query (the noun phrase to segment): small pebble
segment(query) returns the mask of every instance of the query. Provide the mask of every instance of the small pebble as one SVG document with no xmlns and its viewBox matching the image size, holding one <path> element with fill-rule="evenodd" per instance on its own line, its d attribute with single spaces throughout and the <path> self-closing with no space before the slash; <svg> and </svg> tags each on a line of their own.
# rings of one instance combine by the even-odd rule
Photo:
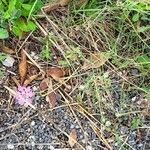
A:
<svg viewBox="0 0 150 150">
<path fill-rule="evenodd" d="M 32 140 L 31 144 L 34 148 L 35 145 L 35 142 L 33 141 Z"/>
<path fill-rule="evenodd" d="M 36 86 L 33 86 L 32 89 L 35 93 L 38 89 Z"/>
<path fill-rule="evenodd" d="M 139 74 L 139 70 L 135 68 L 133 68 L 129 71 L 131 71 L 131 75 L 135 76 Z"/>
<path fill-rule="evenodd" d="M 68 118 L 68 116 L 64 116 L 64 119 L 67 120 Z"/>
<path fill-rule="evenodd" d="M 70 128 L 73 129 L 75 127 L 74 124 L 71 124 Z"/>
<path fill-rule="evenodd" d="M 81 134 L 79 138 L 79 139 L 83 139 L 83 135 Z"/>
<path fill-rule="evenodd" d="M 38 60 L 39 58 L 39 56 L 37 55 L 33 57 L 35 58 L 33 59 Z"/>
<path fill-rule="evenodd" d="M 43 145 L 38 145 L 37 148 L 41 150 L 43 149 Z"/>
<path fill-rule="evenodd" d="M 93 150 L 92 146 L 88 146 L 90 145 L 86 146 L 86 150 Z"/>
<path fill-rule="evenodd" d="M 30 136 L 29 139 L 31 139 L 35 141 L 35 136 Z"/>
<path fill-rule="evenodd" d="M 124 126 L 123 125 L 120 129 L 120 133 L 123 134 L 127 134 L 128 131 L 128 127 Z"/>
<path fill-rule="evenodd" d="M 33 57 L 34 57 L 36 53 L 32 51 L 31 52 L 30 56 Z"/>
<path fill-rule="evenodd" d="M 4 66 L 8 67 L 12 67 L 15 61 L 16 60 L 12 57 L 8 56 L 2 63 Z"/>
<path fill-rule="evenodd" d="M 46 129 L 44 128 L 46 127 L 44 123 L 42 126 L 42 129 Z"/>
<path fill-rule="evenodd" d="M 14 145 L 12 144 L 8 144 L 7 147 L 9 149 L 14 149 Z"/>
<path fill-rule="evenodd" d="M 107 127 L 111 126 L 111 122 L 110 121 L 106 121 L 105 126 L 106 124 L 106 128 Z"/>
<path fill-rule="evenodd" d="M 80 91 L 82 91 L 86 88 L 85 87 L 84 85 L 80 85 L 79 88 Z"/>
<path fill-rule="evenodd" d="M 136 96 L 131 99 L 133 101 L 131 102 L 135 102 L 137 97 Z"/>
<path fill-rule="evenodd" d="M 84 145 L 86 142 L 86 140 L 84 139 L 82 140 L 81 140 Z"/>
<path fill-rule="evenodd" d="M 34 98 L 38 101 L 40 98 L 40 96 L 38 95 Z"/>
<path fill-rule="evenodd" d="M 32 121 L 31 124 L 31 126 L 35 126 L 35 121 Z"/>
<path fill-rule="evenodd" d="M 80 128 L 79 125 L 76 125 L 75 128 L 78 129 Z"/>
<path fill-rule="evenodd" d="M 55 150 L 54 146 L 50 145 L 48 148 L 51 150 Z"/>
</svg>

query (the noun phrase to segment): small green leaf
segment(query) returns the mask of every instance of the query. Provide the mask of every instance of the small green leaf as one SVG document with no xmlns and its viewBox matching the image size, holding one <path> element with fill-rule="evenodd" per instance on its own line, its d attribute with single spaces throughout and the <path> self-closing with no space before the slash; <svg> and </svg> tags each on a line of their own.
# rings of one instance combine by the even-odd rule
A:
<svg viewBox="0 0 150 150">
<path fill-rule="evenodd" d="M 27 24 L 27 30 L 30 31 L 32 30 L 33 32 L 36 28 L 36 26 L 34 22 L 30 21 L 28 21 Z"/>
<path fill-rule="evenodd" d="M 149 93 L 150 93 L 150 86 L 146 86 L 142 87 L 143 89 Z"/>
<path fill-rule="evenodd" d="M 30 11 L 32 7 L 32 5 L 28 4 L 22 4 L 22 6 L 25 10 Z"/>
<path fill-rule="evenodd" d="M 11 13 L 10 17 L 11 15 L 11 20 L 17 19 L 21 16 L 21 12 L 22 13 L 20 9 L 14 9 Z"/>
<path fill-rule="evenodd" d="M 140 123 L 140 119 L 137 117 L 133 118 L 133 119 L 131 123 L 131 125 L 132 129 L 136 129 L 139 125 Z"/>
<path fill-rule="evenodd" d="M 52 54 L 49 48 L 49 42 L 47 41 L 46 40 L 46 44 L 43 48 L 40 54 L 40 55 L 42 59 L 51 59 L 52 55 Z"/>
<path fill-rule="evenodd" d="M 0 67 L 0 76 L 1 78 L 4 74 L 4 69 L 3 71 Z"/>
<path fill-rule="evenodd" d="M 2 1 L 6 6 L 7 4 L 6 0 L 2 0 Z"/>
<path fill-rule="evenodd" d="M 17 27 L 15 26 L 13 26 L 12 31 L 16 36 L 21 36 L 23 32 Z"/>
<path fill-rule="evenodd" d="M 35 3 L 34 1 L 35 4 L 34 11 L 36 11 L 36 12 L 41 9 L 44 4 L 42 0 L 39 0 Z M 32 5 L 33 5 L 33 4 L 32 3 Z"/>
<path fill-rule="evenodd" d="M 32 7 L 32 5 L 30 4 L 22 4 L 22 15 L 27 17 L 28 16 L 30 11 Z"/>
<path fill-rule="evenodd" d="M 138 56 L 136 60 L 137 60 L 138 63 L 145 64 L 149 64 L 150 62 L 150 57 L 149 57 L 146 55 L 140 55 L 142 56 Z"/>
<path fill-rule="evenodd" d="M 16 1 L 17 0 L 11 0 L 9 1 L 8 10 L 5 12 L 4 17 L 5 19 L 9 19 L 13 10 L 15 9 Z"/>
<path fill-rule="evenodd" d="M 6 59 L 6 55 L 4 53 L 0 53 L 0 62 L 4 61 Z"/>
<path fill-rule="evenodd" d="M 0 28 L 0 39 L 5 39 L 9 37 L 8 31 L 6 29 L 2 28 Z"/>
<path fill-rule="evenodd" d="M 133 22 L 137 22 L 138 21 L 140 17 L 139 13 L 137 13 L 133 15 L 132 20 Z"/>
<path fill-rule="evenodd" d="M 15 20 L 13 25 L 20 29 L 22 31 L 23 31 L 27 32 L 28 30 L 27 31 L 27 26 L 24 20 L 22 19 L 19 19 Z"/>
<path fill-rule="evenodd" d="M 143 26 L 138 28 L 137 32 L 144 32 L 148 30 L 150 30 L 150 25 L 146 25 L 148 26 Z"/>
<path fill-rule="evenodd" d="M 5 20 L 6 19 L 10 18 L 10 15 L 8 11 L 6 11 L 4 15 Z"/>
</svg>

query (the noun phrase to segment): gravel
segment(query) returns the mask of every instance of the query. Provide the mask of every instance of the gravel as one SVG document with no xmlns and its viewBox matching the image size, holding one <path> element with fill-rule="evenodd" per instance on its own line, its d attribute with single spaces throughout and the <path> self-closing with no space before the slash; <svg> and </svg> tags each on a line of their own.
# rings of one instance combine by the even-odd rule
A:
<svg viewBox="0 0 150 150">
<path fill-rule="evenodd" d="M 84 147 L 86 147 L 86 145 L 87 141 L 83 142 L 85 140 L 84 133 L 81 129 L 74 117 L 70 115 L 70 110 L 66 107 L 61 107 L 52 111 L 47 111 L 41 115 L 41 112 L 45 110 L 45 109 L 40 108 L 39 112 L 34 111 L 29 108 L 22 109 L 18 106 L 19 107 L 12 107 L 12 112 L 8 112 L 0 111 L 3 115 L 1 123 L 1 127 L 0 144 L 4 144 L 3 150 L 4 149 L 19 149 L 19 147 L 23 149 L 50 149 L 63 148 L 70 147 L 68 143 L 68 138 L 64 133 L 64 132 L 68 134 L 68 136 L 72 129 L 75 129 L 77 133 L 77 139 L 80 144 Z M 83 117 L 84 118 L 79 118 L 82 115 L 79 115 L 78 118 L 84 121 L 84 126 L 85 124 L 84 130 L 89 130 L 87 134 L 88 135 L 88 139 L 93 144 L 89 147 L 95 146 L 97 145 L 93 139 L 93 138 L 97 138 L 95 134 L 89 126 L 89 122 Z M 37 98 L 40 102 L 38 104 L 40 107 L 42 102 L 43 105 L 47 105 L 45 101 L 41 99 Z M 77 147 L 79 147 L 78 144 Z"/>
<path fill-rule="evenodd" d="M 139 70 L 136 68 L 131 68 L 130 71 L 131 75 L 135 76 L 139 75 Z"/>
<path fill-rule="evenodd" d="M 12 102 L 11 105 L 6 101 L 2 101 L 2 104 L 0 106 L 0 112 L 1 116 L 0 121 L 0 142 L 1 146 L 0 150 L 4 150 L 11 149 L 18 150 L 22 149 L 29 150 L 31 149 L 36 150 L 50 149 L 51 150 L 67 148 L 71 149 L 71 148 L 68 142 L 68 138 L 65 134 L 69 135 L 72 130 L 76 129 L 77 139 L 78 143 L 75 144 L 73 148 L 76 149 L 82 149 L 80 145 L 87 150 L 104 150 L 105 146 L 95 133 L 91 127 L 91 122 L 82 114 L 75 110 L 76 118 L 70 111 L 69 107 L 65 106 L 62 101 L 57 102 L 56 108 L 50 110 L 49 106 L 44 97 L 36 95 L 34 102 L 38 110 L 36 111 L 29 108 L 25 108 L 18 105 Z M 101 131 L 106 139 L 110 142 L 111 147 L 115 150 L 119 150 L 125 140 L 126 140 L 125 149 L 130 149 L 131 147 L 136 150 L 150 150 L 150 137 L 149 133 L 148 128 L 140 129 L 131 129 L 131 124 L 132 118 L 137 114 L 125 115 L 119 117 L 115 114 L 126 113 L 130 108 L 126 106 L 134 105 L 140 98 L 140 94 L 137 90 L 132 90 L 128 93 L 126 97 L 123 97 L 122 90 L 119 82 L 120 78 L 114 78 L 112 84 L 111 92 L 111 96 L 113 103 L 109 109 L 104 111 L 108 116 L 104 120 L 105 127 L 101 124 L 97 123 L 96 125 L 100 127 Z M 140 118 L 142 122 L 146 126 L 150 126 L 150 120 L 149 116 L 144 116 Z M 110 133 L 111 129 L 112 131 L 116 130 L 116 137 Z M 4 98 L 6 93 L 1 95 L 1 97 Z M 34 88 L 35 92 L 38 88 Z M 93 118 L 90 119 L 95 122 Z M 97 118 L 100 119 L 99 115 Z M 118 139 L 121 137 L 123 139 Z M 78 120 L 75 119 L 78 118 Z"/>
</svg>

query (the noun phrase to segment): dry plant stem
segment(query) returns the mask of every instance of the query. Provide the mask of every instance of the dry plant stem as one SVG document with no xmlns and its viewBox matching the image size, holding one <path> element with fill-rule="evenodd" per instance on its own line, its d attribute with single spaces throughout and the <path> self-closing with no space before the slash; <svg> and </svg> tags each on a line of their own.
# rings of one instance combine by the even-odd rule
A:
<svg viewBox="0 0 150 150">
<path fill-rule="evenodd" d="M 103 140 L 103 142 L 107 147 L 111 149 L 111 148 L 107 141 L 104 137 L 101 131 L 95 123 L 88 117 L 89 116 L 95 120 L 96 121 L 99 123 L 101 123 L 95 119 L 92 115 L 87 112 L 82 106 L 78 105 L 79 107 L 80 108 L 76 109 L 78 111 L 82 114 L 91 122 L 93 129 L 93 131 L 97 134 L 99 133 L 95 132 L 95 128 L 99 130 L 101 134 L 97 136 L 99 137 L 102 142 Z M 66 92 L 66 96 L 70 99 L 72 100 L 72 99 Z M 80 111 L 81 108 L 82 111 Z M 89 115 L 87 116 L 86 113 L 87 114 Z M 68 103 L 68 100 L 67 101 Z"/>
<path fill-rule="evenodd" d="M 5 88 L 13 95 L 17 94 L 16 93 L 15 91 L 10 88 L 6 86 L 3 87 Z M 27 104 L 28 105 L 35 110 L 36 110 L 35 106 L 34 106 L 28 102 L 26 101 L 25 101 Z"/>
<path fill-rule="evenodd" d="M 69 105 L 72 106 L 76 106 L 80 104 L 77 103 L 73 103 L 69 104 L 64 104 L 60 106 L 57 106 L 53 108 L 50 108 L 45 111 L 42 112 L 44 113 L 50 111 L 56 110 L 56 109 L 68 107 Z"/>
<path fill-rule="evenodd" d="M 48 21 L 51 25 L 58 37 L 62 42 L 63 45 L 69 50 L 70 50 L 70 48 L 65 42 L 61 36 L 58 32 L 56 26 L 55 25 L 45 13 L 42 9 L 42 12 L 45 16 Z M 55 42 L 50 38 L 49 37 L 50 42 L 56 47 L 57 47 L 57 49 L 61 52 L 63 56 L 66 60 L 69 65 L 71 66 L 71 65 L 67 58 L 66 58 L 62 49 L 59 45 L 60 44 L 56 44 L 56 42 Z M 40 28 L 41 28 L 41 27 L 40 26 Z M 43 30 L 42 29 L 42 31 L 43 31 Z"/>
<path fill-rule="evenodd" d="M 69 51 L 70 48 L 69 47 L 65 42 L 61 36 L 58 32 L 56 28 L 55 24 L 53 24 L 53 23 L 50 19 L 45 13 L 42 9 L 42 12 L 45 16 L 47 20 L 51 25 L 55 32 L 58 36 L 59 38 Z"/>
<path fill-rule="evenodd" d="M 79 109 L 75 109 L 78 111 L 82 114 L 90 121 L 93 128 L 92 128 L 94 132 L 98 135 L 99 138 L 107 147 L 108 148 L 111 150 L 111 148 L 107 141 L 104 137 L 101 131 L 95 123 L 84 113 L 84 111 L 81 112 Z M 66 98 L 62 93 L 63 92 L 59 91 L 61 95 L 62 95 L 65 100 L 68 105 L 69 103 L 69 102 Z M 65 94 L 69 99 L 73 99 L 66 93 Z M 98 129 L 99 131 L 99 133 L 95 132 L 96 130 L 94 129 Z M 73 110 L 71 106 L 70 108 L 70 104 L 69 107 L 72 111 Z M 78 106 L 83 109 L 79 104 Z M 81 128 L 82 130 L 82 125 Z M 74 112 L 73 114 L 75 114 Z M 93 116 L 92 117 L 93 119 Z"/>
<path fill-rule="evenodd" d="M 61 91 L 60 89 L 59 92 L 64 99 L 66 103 L 70 109 L 72 113 L 76 119 L 76 120 L 78 123 L 78 124 L 84 133 L 83 127 L 82 127 L 80 122 L 79 121 L 79 120 L 76 115 L 73 109 L 72 108 L 72 107 L 69 102 L 66 98 Z M 67 94 L 66 91 L 65 94 Z"/>
<path fill-rule="evenodd" d="M 54 124 L 56 129 L 60 131 L 62 133 L 69 138 L 69 134 L 62 130 L 62 129 L 58 127 L 58 124 L 57 126 L 54 122 L 53 124 Z M 75 141 L 73 138 L 74 142 L 77 142 L 75 143 L 79 145 L 82 150 L 87 150 L 77 141 Z M 51 119 L 47 118 L 46 119 L 44 115 L 43 118 L 49 122 L 51 122 Z M 49 125 L 48 124 L 48 126 L 49 126 Z"/>
<path fill-rule="evenodd" d="M 33 16 L 32 18 L 36 24 L 42 32 L 46 38 L 48 35 L 48 34 L 44 29 L 36 20 Z"/>
<path fill-rule="evenodd" d="M 118 75 L 122 78 L 127 82 L 137 88 L 143 91 L 148 94 L 149 93 L 145 90 L 137 86 L 129 81 L 124 77 L 121 76 L 116 70 L 114 66 L 109 62 L 111 65 L 112 66 L 113 66 L 113 69 L 111 68 L 107 65 L 106 66 L 110 68 L 114 73 L 118 73 L 117 74 Z M 52 22 L 46 15 L 43 10 L 43 14 L 44 14 L 46 18 L 48 18 L 48 21 L 56 28 L 66 37 L 74 43 L 78 45 L 80 48 L 81 46 L 79 44 L 74 41 L 69 37 L 62 31 L 59 29 L 57 25 Z M 85 50 L 91 54 L 93 54 L 91 52 L 84 48 Z"/>
<path fill-rule="evenodd" d="M 64 58 L 65 58 L 63 50 L 61 48 L 58 43 L 56 43 L 50 38 L 49 37 L 49 41 L 61 52 Z M 47 30 L 46 32 L 41 25 L 34 19 L 35 22 L 39 28 L 45 36 L 48 36 Z M 63 42 L 63 44 L 69 48 L 65 42 L 63 41 L 61 37 L 60 37 Z M 71 66 L 70 62 L 66 59 L 67 63 Z M 45 15 L 46 15 L 46 14 L 45 13 Z"/>
<path fill-rule="evenodd" d="M 68 36 L 61 30 L 60 29 L 54 22 L 50 20 L 50 23 L 61 33 L 69 40 L 73 43 L 77 45 L 79 47 L 85 50 L 88 48 L 85 47 L 81 47 L 81 45 L 80 45 L 76 42 L 73 40 Z M 37 25 L 41 30 L 44 34 L 45 32 L 45 36 L 49 34 L 39 25 L 39 22 Z M 46 14 L 44 13 L 43 17 L 46 17 Z M 35 19 L 34 18 L 34 20 L 35 20 Z M 48 21 L 49 21 L 49 20 L 48 19 Z M 35 23 L 36 23 L 36 22 L 35 21 Z"/>
<path fill-rule="evenodd" d="M 98 137 L 105 145 L 109 150 L 112 150 L 111 146 L 109 144 L 105 138 L 104 137 L 101 130 L 95 125 L 96 124 L 91 121 L 91 125 L 90 125 L 93 130 Z"/>
<path fill-rule="evenodd" d="M 125 140 L 121 146 L 120 146 L 119 150 L 122 150 L 123 146 L 127 143 L 128 137 L 128 135 Z"/>
<path fill-rule="evenodd" d="M 108 61 L 108 62 L 112 66 L 112 68 L 105 64 L 105 66 L 107 66 L 112 71 L 117 74 L 120 77 L 128 83 L 135 87 L 138 89 L 148 94 L 150 93 L 142 88 L 141 88 L 134 84 L 134 83 L 132 83 L 132 82 L 128 81 L 128 79 L 127 79 L 125 77 L 119 74 L 115 66 L 111 62 Z M 112 69 L 113 68 L 113 69 Z"/>
<path fill-rule="evenodd" d="M 42 96 L 45 96 L 52 92 L 53 92 L 58 89 L 63 85 L 66 87 L 67 87 L 67 84 L 66 83 L 72 78 L 77 76 L 74 76 L 75 72 L 76 74 L 78 70 L 78 67 L 72 74 L 71 76 L 70 74 L 70 76 L 65 79 L 67 80 L 64 80 L 64 78 L 59 80 L 59 81 L 55 86 L 55 88 L 52 88 L 54 89 L 45 94 L 42 94 Z M 54 87 L 54 86 L 53 85 L 53 87 Z"/>
<path fill-rule="evenodd" d="M 37 64 L 35 60 L 33 60 L 29 54 L 24 50 L 23 50 L 26 55 L 28 58 L 29 60 L 30 58 L 30 60 L 40 71 L 40 72 L 45 74 L 45 73 L 42 69 L 40 65 Z"/>
<path fill-rule="evenodd" d="M 126 14 L 124 14 L 128 20 L 132 27 L 135 32 L 141 41 L 149 48 L 150 48 L 150 47 L 142 38 L 138 33 L 134 26 L 132 22 Z"/>
<path fill-rule="evenodd" d="M 18 87 L 20 84 L 18 80 L 17 80 L 15 76 L 12 76 L 11 78 L 15 83 Z"/>
<path fill-rule="evenodd" d="M 35 75 L 34 75 L 30 77 L 24 81 L 24 85 L 27 86 L 28 85 L 40 75 L 40 73 Z"/>
<path fill-rule="evenodd" d="M 27 41 L 34 31 L 31 31 L 27 37 L 26 38 L 21 45 L 18 50 L 16 48 L 15 50 L 18 54 L 22 48 L 26 43 Z"/>
</svg>

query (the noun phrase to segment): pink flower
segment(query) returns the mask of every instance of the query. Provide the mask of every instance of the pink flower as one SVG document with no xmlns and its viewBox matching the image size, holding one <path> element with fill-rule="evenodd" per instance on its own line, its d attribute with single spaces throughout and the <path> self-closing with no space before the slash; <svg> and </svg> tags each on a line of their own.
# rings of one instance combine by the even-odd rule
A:
<svg viewBox="0 0 150 150">
<path fill-rule="evenodd" d="M 27 103 L 31 104 L 34 96 L 34 94 L 30 86 L 27 87 L 23 86 L 18 86 L 18 88 L 15 95 L 16 102 L 21 105 L 24 105 L 25 103 L 29 104 Z"/>
</svg>

